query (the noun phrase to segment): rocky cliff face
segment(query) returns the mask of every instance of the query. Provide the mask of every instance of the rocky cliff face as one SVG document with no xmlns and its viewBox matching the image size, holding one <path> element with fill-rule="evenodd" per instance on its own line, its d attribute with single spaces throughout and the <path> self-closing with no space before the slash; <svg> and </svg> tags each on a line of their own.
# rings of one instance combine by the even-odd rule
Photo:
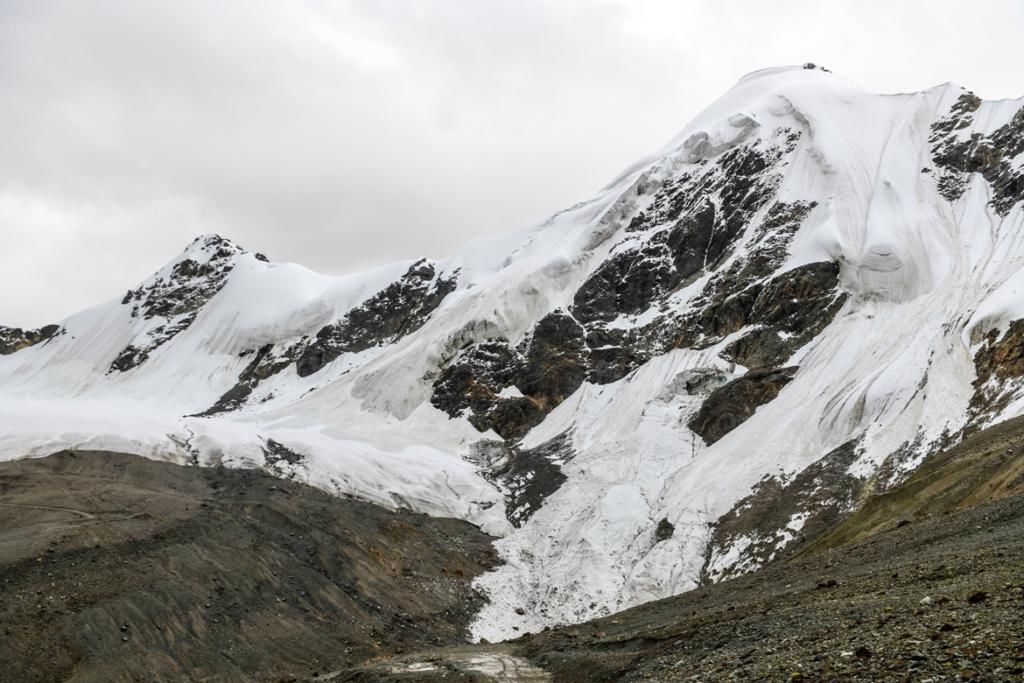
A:
<svg viewBox="0 0 1024 683">
<path fill-rule="evenodd" d="M 496 534 L 504 565 L 477 581 L 491 599 L 474 624 L 475 634 L 494 640 L 555 623 L 582 620 L 757 568 L 807 532 L 830 528 L 858 508 L 866 495 L 898 486 L 926 456 L 988 425 L 1024 412 L 1022 269 L 1024 110 L 1022 101 L 985 102 L 953 84 L 898 97 L 868 94 L 819 69 L 800 67 L 752 73 L 695 119 L 663 150 L 632 168 L 591 199 L 517 235 L 469 244 L 449 259 L 399 263 L 357 276 L 331 277 L 268 261 L 216 236 L 205 237 L 123 298 L 38 332 L 0 331 L 0 415 L 15 428 L 0 436 L 0 456 L 19 457 L 79 444 L 201 464 L 255 467 L 378 503 L 467 519 Z"/>
<path fill-rule="evenodd" d="M 110 366 L 110 372 L 125 372 L 138 366 L 146 360 L 152 352 L 189 327 L 195 320 L 198 313 L 223 286 L 234 265 L 234 257 L 245 251 L 240 247 L 216 235 L 198 237 L 175 263 L 135 289 L 128 291 L 121 301 L 122 306 L 130 306 L 130 317 L 147 323 L 138 336 L 119 353 Z"/>
<path fill-rule="evenodd" d="M 29 330 L 0 326 L 0 355 L 7 355 L 46 341 L 58 334 L 60 330 L 59 325 L 47 325 L 39 329 Z"/>
</svg>

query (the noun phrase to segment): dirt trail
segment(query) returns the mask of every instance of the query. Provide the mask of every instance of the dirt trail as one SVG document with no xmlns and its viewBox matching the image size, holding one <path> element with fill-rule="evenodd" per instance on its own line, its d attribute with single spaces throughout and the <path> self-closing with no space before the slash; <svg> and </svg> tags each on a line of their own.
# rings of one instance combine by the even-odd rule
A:
<svg viewBox="0 0 1024 683">
<path fill-rule="evenodd" d="M 340 681 L 409 681 L 448 680 L 511 683 L 542 683 L 554 681 L 550 673 L 523 658 L 512 653 L 507 647 L 499 646 L 472 647 L 416 653 L 412 655 L 377 661 L 357 671 L 336 672 L 320 679 Z"/>
<path fill-rule="evenodd" d="M 34 509 L 71 513 L 79 516 L 85 519 L 95 519 L 96 515 L 86 511 L 72 508 L 56 506 L 38 505 L 19 504 L 11 503 L 0 503 L 0 506 L 7 507 Z"/>
</svg>

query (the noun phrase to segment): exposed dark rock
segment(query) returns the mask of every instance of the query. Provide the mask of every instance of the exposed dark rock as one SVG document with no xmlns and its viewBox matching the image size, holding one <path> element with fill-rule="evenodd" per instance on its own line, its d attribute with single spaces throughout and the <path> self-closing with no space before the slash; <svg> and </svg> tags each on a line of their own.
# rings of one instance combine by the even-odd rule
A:
<svg viewBox="0 0 1024 683">
<path fill-rule="evenodd" d="M 587 336 L 592 366 L 587 379 L 596 383 L 616 381 L 654 356 L 676 347 L 705 348 L 748 326 L 753 329 L 725 350 L 726 357 L 748 367 L 773 367 L 781 365 L 797 350 L 816 336 L 834 317 L 845 301 L 845 296 L 838 288 L 838 265 L 832 262 L 806 264 L 768 280 L 785 260 L 792 237 L 815 204 L 800 202 L 787 203 L 777 202 L 769 210 L 746 254 L 732 262 L 729 267 L 711 278 L 683 315 L 673 320 L 664 315 L 648 326 L 628 330 L 607 329 L 600 323 L 594 323 Z"/>
<path fill-rule="evenodd" d="M 655 233 L 643 247 L 617 253 L 599 267 L 577 292 L 574 298 L 573 313 L 583 322 L 609 321 L 624 313 L 633 314 L 646 310 L 658 299 L 701 271 L 712 245 L 716 213 L 714 205 L 705 199 L 676 222 L 671 229 Z"/>
<path fill-rule="evenodd" d="M 139 348 L 133 345 L 129 345 L 119 353 L 112 363 L 109 372 L 116 371 L 124 372 L 136 367 L 148 359 L 150 348 Z"/>
<path fill-rule="evenodd" d="M 773 367 L 785 363 L 795 352 L 817 336 L 834 318 L 848 297 L 838 289 L 839 266 L 833 262 L 817 262 L 798 267 L 774 278 L 761 289 L 750 308 L 747 323 L 758 327 L 725 349 L 726 356 L 747 367 Z"/>
<path fill-rule="evenodd" d="M 619 380 L 651 358 L 659 349 L 656 331 L 643 329 L 608 329 L 598 323 L 587 332 L 586 343 L 590 351 L 590 365 L 587 375 L 587 380 L 596 384 L 605 384 Z"/>
<path fill-rule="evenodd" d="M 789 242 L 816 204 L 809 202 L 772 202 L 780 177 L 777 168 L 794 148 L 800 134 L 780 128 L 770 142 L 759 139 L 723 153 L 663 183 L 648 206 L 633 217 L 626 231 L 632 236 L 602 263 L 575 293 L 571 314 L 557 310 L 538 322 L 525 344 L 514 350 L 503 340 L 488 340 L 468 347 L 438 373 L 431 402 L 453 417 L 464 415 L 481 431 L 492 429 L 507 440 L 518 440 L 585 381 L 600 384 L 617 381 L 652 358 L 678 347 L 705 348 L 750 325 L 752 331 L 731 348 L 730 359 L 763 367 L 779 366 L 830 322 L 843 300 L 837 289 L 838 267 L 832 263 L 806 265 L 770 280 L 788 256 Z M 672 314 L 668 296 L 706 272 L 715 274 L 682 314 Z M 757 214 L 767 207 L 740 257 L 715 275 Z M 653 306 L 663 310 L 640 327 L 608 326 L 618 316 L 648 313 Z M 501 394 L 513 385 L 523 397 Z"/>
<path fill-rule="evenodd" d="M 688 283 L 704 269 L 705 265 L 712 267 L 737 235 L 730 230 L 717 230 L 715 205 L 705 198 L 691 214 L 676 224 L 667 234 L 665 244 L 669 251 L 674 269 L 673 276 L 667 284 L 666 291 L 670 291 L 680 284 Z M 737 222 L 733 221 L 728 225 L 733 228 L 737 227 Z"/>
<path fill-rule="evenodd" d="M 973 343 L 982 342 L 974 358 L 976 378 L 973 384 L 974 390 L 969 409 L 969 427 L 982 423 L 987 419 L 1001 413 L 1009 404 L 1021 387 L 1024 376 L 1024 319 L 1011 322 L 1005 330 L 991 329 L 979 339 L 972 339 Z"/>
<path fill-rule="evenodd" d="M 492 429 L 506 441 L 515 441 L 521 438 L 534 426 L 540 423 L 546 414 L 539 399 L 521 396 L 501 396 L 501 391 L 514 386 L 524 368 L 526 361 L 520 351 L 511 347 L 504 339 L 488 339 L 471 345 L 462 350 L 450 364 L 443 368 L 434 383 L 431 399 L 432 404 L 452 417 L 459 417 L 469 410 L 468 421 L 481 432 Z"/>
<path fill-rule="evenodd" d="M 494 430 L 500 436 L 507 441 L 514 442 L 520 440 L 535 426 L 542 422 L 547 413 L 535 399 L 524 397 L 498 399 L 486 413 L 470 417 L 470 421 L 479 431 L 485 431 L 489 428 Z"/>
<path fill-rule="evenodd" d="M 585 344 L 583 327 L 564 311 L 556 310 L 541 319 L 536 325 L 530 338 L 517 349 L 512 349 L 505 340 L 492 339 L 470 345 L 442 370 L 433 387 L 432 404 L 454 417 L 461 415 L 466 409 L 470 409 L 469 421 L 480 431 L 491 429 L 508 441 L 516 441 L 543 420 L 544 416 L 580 386 L 587 373 L 589 352 Z M 522 396 L 500 396 L 502 390 L 514 386 Z"/>
<path fill-rule="evenodd" d="M 709 546 L 711 556 L 724 554 L 729 548 L 736 547 L 741 538 L 747 542 L 734 563 L 728 566 L 705 570 L 704 580 L 718 581 L 745 573 L 781 556 L 784 548 L 800 549 L 801 544 L 793 539 L 813 538 L 832 528 L 852 511 L 865 483 L 847 472 L 857 455 L 856 444 L 852 440 L 831 451 L 787 482 L 772 476 L 767 477 L 715 523 Z"/>
<path fill-rule="evenodd" d="M 974 114 L 981 105 L 983 100 L 970 91 L 962 94 L 950 109 L 950 113 L 945 117 L 938 120 L 932 125 L 933 138 L 945 137 L 956 131 L 970 127 L 973 122 Z"/>
<path fill-rule="evenodd" d="M 724 372 L 720 369 L 715 367 L 699 367 L 689 371 L 685 377 L 684 389 L 690 396 L 703 395 L 709 395 L 715 390 L 728 384 L 734 378 L 728 373 Z"/>
<path fill-rule="evenodd" d="M 659 522 L 655 530 L 655 538 L 657 542 L 665 541 L 671 538 L 674 534 L 675 527 L 667 518 L 663 518 Z"/>
<path fill-rule="evenodd" d="M 21 328 L 13 328 L 0 325 L 0 355 L 7 355 L 49 340 L 63 330 L 59 325 L 52 324 L 33 330 L 25 330 Z"/>
<path fill-rule="evenodd" d="M 761 290 L 761 285 L 755 284 L 747 287 L 738 287 L 733 291 L 720 292 L 719 297 L 711 299 L 701 298 L 694 302 L 691 309 L 676 322 L 677 331 L 672 342 L 672 347 L 689 348 L 706 348 L 719 342 L 727 336 L 738 331 L 748 324 L 754 305 Z"/>
<path fill-rule="evenodd" d="M 702 437 L 706 443 L 710 444 L 715 442 L 750 418 L 758 407 L 773 400 L 782 388 L 792 380 L 797 370 L 796 366 L 773 369 L 755 369 L 719 388 L 712 391 L 701 407 L 688 423 L 689 428 Z"/>
<path fill-rule="evenodd" d="M 481 441 L 474 445 L 472 457 L 481 465 L 485 477 L 496 484 L 505 493 L 507 518 L 516 527 L 521 526 L 540 508 L 544 500 L 560 488 L 566 478 L 560 467 L 574 456 L 571 433 L 564 433 L 530 450 L 496 441 Z"/>
<path fill-rule="evenodd" d="M 499 399 L 498 395 L 503 389 L 512 385 L 524 361 L 521 354 L 502 339 L 488 339 L 473 344 L 463 349 L 440 373 L 434 383 L 431 399 L 432 404 L 452 417 L 459 416 L 465 409 L 471 409 L 474 414 L 486 413 Z"/>
<path fill-rule="evenodd" d="M 615 319 L 620 313 L 638 313 L 645 310 L 677 280 L 668 255 L 668 249 L 663 235 L 644 248 L 616 253 L 601 265 L 574 295 L 573 313 L 582 322 L 609 321 Z"/>
<path fill-rule="evenodd" d="M 1006 215 L 1014 205 L 1024 199 L 1024 173 L 1019 167 L 1015 168 L 1011 162 L 1024 151 L 1024 109 L 1018 110 L 1011 121 L 987 135 L 975 133 L 966 139 L 959 139 L 958 131 L 971 125 L 974 115 L 981 102 L 973 93 L 964 93 L 953 106 L 948 116 L 932 125 L 933 134 L 929 140 L 932 144 L 933 162 L 944 171 L 938 178 L 939 190 L 948 201 L 954 201 L 962 195 L 966 186 L 966 173 L 980 173 L 990 185 L 992 192 L 991 205 L 1001 215 Z"/>
<path fill-rule="evenodd" d="M 481 431 L 492 429 L 506 440 L 513 441 L 520 439 L 552 409 L 579 387 L 585 377 L 588 366 L 588 351 L 584 342 L 584 330 L 571 316 L 560 310 L 549 314 L 537 323 L 530 338 L 518 349 L 512 348 L 504 339 L 490 339 L 472 344 L 461 351 L 440 373 L 433 386 L 432 404 L 452 417 L 460 416 L 468 409 L 470 422 Z M 514 386 L 521 396 L 501 396 L 501 391 Z"/>
<path fill-rule="evenodd" d="M 778 367 L 829 323 L 845 299 L 838 289 L 838 266 L 833 263 L 808 264 L 773 278 L 786 259 L 792 237 L 816 205 L 812 202 L 771 202 L 780 176 L 775 168 L 794 147 L 799 134 L 780 129 L 773 144 L 759 140 L 730 150 L 663 184 L 648 207 L 634 216 L 626 232 L 633 234 L 627 246 L 613 251 L 575 293 L 571 314 L 556 310 L 537 323 L 527 343 L 514 350 L 503 340 L 488 340 L 470 346 L 439 372 L 432 397 L 433 404 L 453 417 L 464 414 L 481 432 L 491 428 L 508 441 L 520 438 L 585 381 L 601 384 L 620 380 L 643 363 L 676 347 L 705 348 L 748 326 L 751 331 L 729 347 L 724 356 L 750 367 Z M 709 270 L 714 275 L 682 314 L 671 314 L 668 296 Z M 716 273 L 756 214 L 768 206 L 740 257 L 731 261 L 729 267 Z M 643 313 L 662 305 L 663 311 L 641 327 L 623 328 L 607 324 L 621 315 Z M 515 386 L 524 397 L 500 396 L 509 386 Z M 724 418 L 724 423 L 745 420 L 737 414 Z"/>
<path fill-rule="evenodd" d="M 217 400 L 213 406 L 195 416 L 204 417 L 238 409 L 245 403 L 259 383 L 275 375 L 296 361 L 304 346 L 300 343 L 291 346 L 280 352 L 276 350 L 273 344 L 267 344 L 256 350 L 254 358 L 240 374 L 237 383 Z"/>
<path fill-rule="evenodd" d="M 974 113 L 981 105 L 981 99 L 972 93 L 968 92 L 961 95 L 951 109 L 947 116 L 936 121 L 931 128 L 933 133 L 929 140 L 932 144 L 933 160 L 939 167 L 942 172 L 935 177 L 940 194 L 949 201 L 954 201 L 961 197 L 966 187 L 966 179 L 963 172 L 965 164 L 963 142 L 957 139 L 957 131 L 967 128 L 973 123 Z"/>
<path fill-rule="evenodd" d="M 670 346 L 702 348 L 712 345 L 749 325 L 759 326 L 752 333 L 776 338 L 778 349 L 757 360 L 737 361 L 751 367 L 768 367 L 782 364 L 795 350 L 814 337 L 830 321 L 842 304 L 838 290 L 838 266 L 830 262 L 804 265 L 770 279 L 787 258 L 792 237 L 815 204 L 803 202 L 776 202 L 769 209 L 746 252 L 709 280 L 698 297 L 691 304 L 691 310 L 675 323 Z M 780 345 L 780 336 L 789 342 Z M 727 351 L 726 356 L 735 359 L 735 355 Z"/>
<path fill-rule="evenodd" d="M 416 263 L 398 280 L 347 313 L 341 321 L 323 327 L 312 342 L 304 349 L 296 364 L 298 374 L 303 377 L 313 374 L 345 353 L 357 353 L 375 346 L 391 343 L 416 330 L 423 325 L 448 294 L 455 290 L 458 273 L 435 278 L 435 267 L 425 259 Z"/>
<path fill-rule="evenodd" d="M 585 343 L 585 330 L 573 317 L 563 311 L 556 310 L 540 320 L 535 327 L 530 341 L 525 351 L 523 368 L 517 375 L 515 385 L 523 395 L 535 401 L 542 410 L 549 411 L 563 401 L 581 385 L 586 375 L 589 353 Z"/>
<path fill-rule="evenodd" d="M 283 349 L 269 344 L 255 351 L 255 357 L 240 374 L 237 383 L 219 398 L 215 404 L 197 415 L 208 416 L 242 407 L 259 384 L 294 363 L 301 377 L 311 374 L 344 353 L 361 351 L 376 345 L 390 343 L 420 327 L 439 304 L 455 287 L 457 276 L 435 278 L 435 268 L 425 259 L 413 265 L 400 280 L 390 285 L 348 313 L 341 322 L 323 327 L 312 341 L 305 337 Z M 153 347 L 140 348 L 133 345 L 125 349 L 114 362 L 114 369 L 129 369 L 144 361 Z M 177 273 L 208 276 L 211 271 L 187 259 L 174 268 Z M 178 320 L 177 325 L 183 329 L 195 319 L 193 314 Z M 159 337 L 169 336 L 159 327 Z"/>
<path fill-rule="evenodd" d="M 282 463 L 293 466 L 302 464 L 307 459 L 301 453 L 297 453 L 293 451 L 286 445 L 280 441 L 276 441 L 269 437 L 263 447 L 263 458 L 266 462 L 267 467 L 272 469 L 279 468 Z"/>
<path fill-rule="evenodd" d="M 771 275 L 782 266 L 789 253 L 789 247 L 793 237 L 812 210 L 817 206 L 817 202 L 784 202 L 778 201 L 770 206 L 764 219 L 755 231 L 746 253 L 714 278 L 704 292 L 706 298 L 712 299 L 734 294 Z"/>
<path fill-rule="evenodd" d="M 219 236 L 213 235 L 197 238 L 189 248 L 189 252 L 197 258 L 184 258 L 174 265 L 169 273 L 160 277 L 150 284 L 128 291 L 121 304 L 131 306 L 131 317 L 149 320 L 160 317 L 165 322 L 133 340 L 112 362 L 109 372 L 130 370 L 144 362 L 155 349 L 169 341 L 192 324 L 199 312 L 223 287 L 235 265 L 234 256 L 246 253 L 244 249 Z"/>
<path fill-rule="evenodd" d="M 729 252 L 755 214 L 772 199 L 780 176 L 772 168 L 787 150 L 755 141 L 729 151 L 697 171 L 683 174 L 660 189 L 649 207 L 634 217 L 627 230 L 648 235 L 640 244 L 613 253 L 578 290 L 574 297 L 573 315 L 584 324 L 615 319 L 620 314 L 635 314 L 646 310 L 659 299 L 691 281 L 705 270 L 714 270 Z"/>
</svg>

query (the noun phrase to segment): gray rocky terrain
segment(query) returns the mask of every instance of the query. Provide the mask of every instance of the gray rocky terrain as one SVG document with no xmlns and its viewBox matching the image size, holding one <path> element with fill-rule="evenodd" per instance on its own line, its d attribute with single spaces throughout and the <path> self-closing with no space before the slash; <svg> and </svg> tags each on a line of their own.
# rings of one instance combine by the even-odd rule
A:
<svg viewBox="0 0 1024 683">
<path fill-rule="evenodd" d="M 116 453 L 64 452 L 51 457 L 0 463 L 0 680 L 15 683 L 63 681 L 281 681 L 315 678 L 315 674 L 386 653 L 465 642 L 465 627 L 482 600 L 469 586 L 473 577 L 496 562 L 490 538 L 464 522 L 386 509 L 358 501 L 339 499 L 315 489 L 257 472 L 179 466 Z"/>
</svg>

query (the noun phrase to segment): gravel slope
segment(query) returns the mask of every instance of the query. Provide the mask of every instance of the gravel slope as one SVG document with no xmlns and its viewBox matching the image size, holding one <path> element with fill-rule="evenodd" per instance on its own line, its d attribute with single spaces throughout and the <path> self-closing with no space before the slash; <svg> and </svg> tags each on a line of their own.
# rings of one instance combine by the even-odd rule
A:
<svg viewBox="0 0 1024 683">
<path fill-rule="evenodd" d="M 473 577 L 496 562 L 489 537 L 465 522 L 434 518 L 333 497 L 317 490 L 256 472 L 182 467 L 120 453 L 62 453 L 44 459 L 0 463 L 0 681 L 276 681 L 301 679 L 381 654 L 464 642 L 467 623 L 481 603 L 469 584 Z"/>
</svg>

